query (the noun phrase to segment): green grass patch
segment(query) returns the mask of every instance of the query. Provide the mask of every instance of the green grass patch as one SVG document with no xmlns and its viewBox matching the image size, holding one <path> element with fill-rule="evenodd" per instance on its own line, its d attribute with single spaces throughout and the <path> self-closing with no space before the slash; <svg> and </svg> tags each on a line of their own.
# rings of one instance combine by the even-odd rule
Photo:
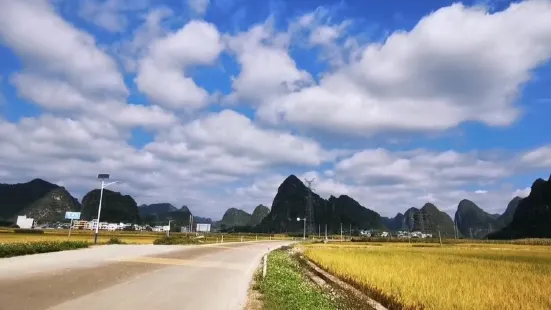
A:
<svg viewBox="0 0 551 310">
<path fill-rule="evenodd" d="M 127 243 L 123 241 L 118 237 L 112 236 L 114 237 L 110 237 L 110 238 L 107 242 L 107 244 L 125 244 Z"/>
<path fill-rule="evenodd" d="M 307 279 L 301 272 L 300 266 L 295 262 L 285 250 L 275 250 L 268 255 L 268 268 L 266 278 L 260 283 L 260 290 L 263 294 L 264 310 L 320 310 L 329 309 L 333 310 L 338 308 L 326 294 L 318 287 Z"/>
<path fill-rule="evenodd" d="M 66 250 L 70 250 L 89 247 L 87 242 L 77 241 L 38 241 L 36 242 L 6 243 L 0 244 L 0 258 L 26 255 L 42 253 L 63 251 Z"/>
<path fill-rule="evenodd" d="M 14 233 L 27 234 L 44 234 L 44 230 L 36 229 L 32 229 L 18 228 L 13 230 Z"/>
</svg>

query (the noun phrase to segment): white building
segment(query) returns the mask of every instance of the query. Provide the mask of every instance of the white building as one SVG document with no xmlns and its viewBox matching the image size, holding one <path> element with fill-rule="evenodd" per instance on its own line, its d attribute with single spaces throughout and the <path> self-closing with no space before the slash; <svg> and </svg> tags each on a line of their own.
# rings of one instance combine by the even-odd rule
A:
<svg viewBox="0 0 551 310">
<path fill-rule="evenodd" d="M 17 224 L 19 228 L 24 228 L 28 229 L 33 227 L 34 223 L 34 219 L 32 218 L 27 218 L 26 215 L 21 215 L 23 216 L 18 216 L 17 219 L 16 224 Z"/>
<path fill-rule="evenodd" d="M 155 232 L 166 232 L 170 230 L 170 226 L 166 225 L 167 226 L 158 226 L 152 227 L 152 230 Z"/>
<path fill-rule="evenodd" d="M 196 224 L 196 232 L 210 232 L 211 228 L 211 224 Z"/>
<path fill-rule="evenodd" d="M 95 230 L 98 224 L 96 223 L 98 223 L 97 219 L 92 219 L 94 220 L 89 221 L 87 225 L 87 228 L 90 230 Z M 108 229 L 108 227 L 109 223 L 105 222 L 100 222 L 99 225 L 99 230 L 104 230 Z"/>
<path fill-rule="evenodd" d="M 118 224 L 110 223 L 107 226 L 107 230 L 110 231 L 114 231 L 119 230 L 119 226 Z"/>
</svg>

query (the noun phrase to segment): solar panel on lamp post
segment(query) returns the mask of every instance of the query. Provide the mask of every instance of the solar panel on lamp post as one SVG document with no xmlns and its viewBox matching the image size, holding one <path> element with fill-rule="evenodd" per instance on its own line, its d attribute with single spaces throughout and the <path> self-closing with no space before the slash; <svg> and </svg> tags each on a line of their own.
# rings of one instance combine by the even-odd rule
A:
<svg viewBox="0 0 551 310">
<path fill-rule="evenodd" d="M 115 181 L 107 183 L 105 183 L 105 180 L 107 180 L 110 178 L 110 174 L 98 174 L 96 178 L 101 179 L 100 198 L 99 202 L 97 220 L 95 229 L 94 240 L 94 244 L 97 244 L 98 235 L 99 231 L 100 219 L 102 205 L 103 189 L 113 184 L 118 183 L 119 183 L 119 181 Z"/>
</svg>

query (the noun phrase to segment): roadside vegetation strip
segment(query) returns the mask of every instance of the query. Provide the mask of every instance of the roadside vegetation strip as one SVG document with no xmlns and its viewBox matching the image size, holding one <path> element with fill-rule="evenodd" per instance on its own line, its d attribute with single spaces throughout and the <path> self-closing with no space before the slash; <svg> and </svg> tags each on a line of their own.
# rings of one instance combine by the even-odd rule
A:
<svg viewBox="0 0 551 310">
<path fill-rule="evenodd" d="M 0 243 L 0 258 L 4 258 L 18 256 L 33 254 L 43 253 L 54 252 L 84 248 L 88 247 L 90 245 L 86 242 L 78 241 L 63 241 L 59 242 L 55 241 L 39 241 L 37 242 L 6 243 Z"/>
<path fill-rule="evenodd" d="M 304 254 L 319 266 L 343 280 L 363 290 L 388 309 L 434 309 L 439 310 L 458 309 L 501 309 L 505 310 L 522 309 L 551 309 L 551 302 L 549 298 L 549 283 L 551 283 L 551 250 L 538 246 L 518 246 L 518 251 L 511 245 L 505 245 L 503 250 L 496 250 L 497 245 L 493 244 L 491 248 L 487 245 L 475 247 L 460 246 L 434 247 L 386 246 L 355 247 L 332 245 L 313 245 L 305 247 Z"/>
<path fill-rule="evenodd" d="M 302 273 L 299 265 L 284 249 L 272 251 L 268 256 L 268 265 L 266 277 L 260 282 L 259 289 L 263 296 L 262 298 L 264 310 L 333 310 L 338 308 L 335 302 L 318 287 L 307 279 Z"/>
</svg>

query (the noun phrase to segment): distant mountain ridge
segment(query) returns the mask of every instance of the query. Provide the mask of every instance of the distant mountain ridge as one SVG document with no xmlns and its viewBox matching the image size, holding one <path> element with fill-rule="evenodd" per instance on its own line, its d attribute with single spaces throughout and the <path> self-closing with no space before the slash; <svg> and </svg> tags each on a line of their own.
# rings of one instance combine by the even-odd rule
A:
<svg viewBox="0 0 551 310">
<path fill-rule="evenodd" d="M 345 231 L 351 226 L 353 230 L 363 229 L 416 230 L 435 233 L 437 227 L 445 237 L 451 237 L 455 225 L 459 236 L 481 238 L 515 238 L 551 236 L 549 229 L 551 222 L 549 207 L 551 203 L 551 178 L 547 181 L 539 179 L 533 183 L 530 195 L 526 198 L 514 197 L 509 203 L 503 214 L 489 214 L 468 199 L 460 200 L 453 220 L 446 214 L 429 202 L 420 209 L 410 208 L 404 214 L 399 213 L 393 218 L 382 217 L 376 212 L 364 207 L 351 197 L 344 195 L 324 199 L 312 191 L 312 201 L 316 225 L 323 231 L 326 224 L 329 232 L 339 232 L 341 222 Z M 51 222 L 64 220 L 65 211 L 81 211 L 83 220 L 97 217 L 97 206 L 99 202 L 99 188 L 88 193 L 83 198 L 82 205 L 62 187 L 40 179 L 35 179 L 27 183 L 9 184 L 0 184 L 0 224 L 14 223 L 16 216 L 25 214 L 39 221 Z M 221 221 L 217 222 L 208 218 L 194 217 L 194 223 L 211 223 L 215 229 L 220 223 L 230 227 L 249 227 L 249 231 L 272 232 L 286 232 L 301 231 L 303 223 L 295 221 L 297 217 L 304 218 L 308 193 L 308 188 L 295 175 L 290 175 L 281 184 L 270 208 L 261 205 L 257 206 L 252 214 L 233 208 L 228 209 Z M 138 206 L 131 196 L 105 190 L 102 211 L 102 221 L 142 222 L 163 223 L 169 220 L 174 224 L 188 224 L 191 213 L 188 207 L 184 205 L 179 209 L 169 203 L 160 203 Z"/>
<path fill-rule="evenodd" d="M 343 194 L 337 198 L 332 196 L 327 200 L 322 198 L 314 192 L 311 193 L 315 222 L 318 226 L 313 229 L 317 231 L 322 229 L 321 227 L 327 225 L 328 233 L 340 231 L 341 227 L 341 223 L 348 227 L 353 226 L 354 229 L 384 228 L 384 225 L 379 214 L 362 206 L 352 198 Z M 290 175 L 281 184 L 273 201 L 271 209 L 269 213 L 258 226 L 258 229 L 265 231 L 280 232 L 296 232 L 302 230 L 303 223 L 296 220 L 298 218 L 304 218 L 306 214 L 306 207 L 309 191 L 302 181 L 294 175 Z"/>
<path fill-rule="evenodd" d="M 463 236 L 474 238 L 484 238 L 493 231 L 500 229 L 503 225 L 499 219 L 500 218 L 486 212 L 473 202 L 464 198 L 459 204 L 455 216 L 455 221 L 457 228 Z"/>
<path fill-rule="evenodd" d="M 134 223 L 139 223 L 140 218 L 137 203 L 130 195 L 123 195 L 119 192 L 112 191 L 107 189 L 103 189 L 102 208 L 100 219 L 101 221 L 119 223 L 117 222 Z M 95 189 L 85 194 L 82 200 L 81 219 L 86 220 L 91 220 L 96 219 L 99 206 L 100 193 L 100 189 Z"/>
<path fill-rule="evenodd" d="M 14 223 L 18 215 L 26 215 L 34 218 L 37 222 L 62 220 L 66 211 L 77 211 L 81 208 L 78 200 L 70 195 L 64 188 L 41 179 L 34 179 L 29 182 L 13 184 L 0 184 L 0 220 Z"/>
<path fill-rule="evenodd" d="M 547 181 L 543 179 L 539 178 L 532 184 L 530 194 L 526 198 L 510 202 L 511 208 L 514 208 L 514 204 L 517 203 L 511 222 L 499 231 L 490 234 L 487 238 L 494 239 L 506 239 L 529 238 L 551 238 L 551 175 Z M 510 216 L 511 211 L 504 217 Z"/>
<path fill-rule="evenodd" d="M 252 215 L 242 210 L 235 208 L 229 208 L 224 214 L 221 220 L 217 223 L 222 229 L 226 229 L 238 226 L 247 226 L 251 222 Z"/>
<path fill-rule="evenodd" d="M 442 237 L 455 237 L 455 230 L 453 221 L 448 214 L 439 210 L 433 203 L 426 203 L 421 209 L 413 208 L 407 210 L 404 215 L 404 219 L 407 227 L 412 231 L 420 231 L 426 233 L 431 233 L 435 238 L 440 233 Z"/>
<path fill-rule="evenodd" d="M 261 204 L 255 208 L 247 225 L 253 227 L 259 225 L 264 218 L 269 214 L 270 210 L 269 208 Z"/>
</svg>

